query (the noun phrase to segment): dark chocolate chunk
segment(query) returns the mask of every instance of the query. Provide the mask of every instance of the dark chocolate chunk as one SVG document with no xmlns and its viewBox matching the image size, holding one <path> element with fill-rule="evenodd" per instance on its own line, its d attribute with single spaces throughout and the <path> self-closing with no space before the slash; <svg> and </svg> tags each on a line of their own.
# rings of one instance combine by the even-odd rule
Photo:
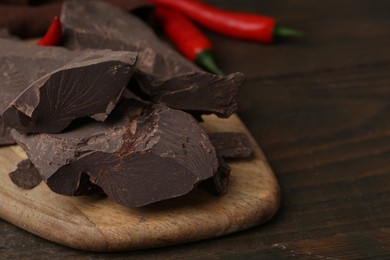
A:
<svg viewBox="0 0 390 260">
<path fill-rule="evenodd" d="M 13 100 L 30 85 L 37 80 L 45 75 L 62 67 L 67 63 L 81 55 L 81 52 L 71 52 L 63 48 L 53 47 L 42 47 L 29 44 L 24 42 L 5 39 L 0 39 L 0 113 L 2 113 L 12 100 Z"/>
<path fill-rule="evenodd" d="M 243 73 L 234 73 L 225 78 L 202 71 L 191 62 L 187 60 L 158 39 L 149 26 L 144 23 L 136 17 L 117 8 L 98 1 L 66 1 L 62 9 L 61 19 L 64 29 L 64 45 L 73 50 L 92 48 L 100 49 L 105 48 L 116 50 L 139 51 L 139 57 L 136 70 L 134 75 L 140 88 L 150 100 L 164 104 L 169 107 L 187 111 L 191 113 L 202 113 L 206 114 L 213 113 L 221 117 L 228 117 L 237 110 L 237 93 L 244 80 Z"/>
<path fill-rule="evenodd" d="M 24 149 L 50 188 L 55 192 L 66 195 L 76 195 L 81 192 L 80 187 L 80 179 L 83 174 L 88 174 L 90 182 L 102 188 L 111 200 L 128 207 L 137 207 L 162 200 L 183 195 L 189 192 L 201 181 L 212 177 L 218 166 L 217 157 L 207 135 L 192 116 L 184 112 L 168 108 L 162 105 L 150 105 L 134 99 L 124 99 L 105 122 L 92 121 L 76 127 L 70 131 L 58 134 L 38 134 L 26 135 L 13 130 L 12 134 L 15 139 Z"/>
<path fill-rule="evenodd" d="M 199 186 L 204 189 L 207 190 L 215 195 L 220 196 L 226 194 L 228 190 L 230 175 L 231 169 L 229 165 L 225 162 L 219 154 L 218 155 L 218 164 L 219 162 L 218 170 L 214 173 L 213 177 L 206 180 L 202 182 Z"/>
<path fill-rule="evenodd" d="M 210 140 L 218 153 L 221 157 L 228 158 L 237 158 L 250 157 L 254 151 L 252 146 L 246 134 L 241 133 L 227 132 L 218 132 L 216 133 L 208 133 Z"/>
<path fill-rule="evenodd" d="M 25 189 L 31 189 L 39 185 L 42 180 L 42 178 L 37 170 L 30 160 L 27 159 L 22 161 L 17 164 L 17 169 L 9 174 L 9 176 L 12 182 L 19 187 Z"/>
<path fill-rule="evenodd" d="M 126 87 L 132 75 L 137 54 L 133 52 L 115 52 L 108 50 L 103 50 L 83 53 L 79 52 L 71 53 L 63 50 L 59 51 L 54 48 L 24 45 L 23 53 L 29 54 L 21 57 L 18 53 L 16 57 L 12 56 L 18 48 L 11 48 L 7 46 L 10 50 L 8 54 L 0 53 L 0 60 L 4 62 L 0 70 L 5 81 L 0 88 L 0 92 L 5 93 L 1 98 L 0 107 L 1 117 L 5 125 L 27 133 L 36 133 L 41 132 L 54 133 L 59 132 L 68 126 L 70 122 L 76 118 L 88 116 L 103 122 L 115 106 L 123 91 Z M 47 74 L 37 79 L 42 72 L 35 68 L 35 73 L 24 71 L 29 70 L 28 65 L 35 66 L 44 70 Z M 58 56 L 62 57 L 66 56 L 65 61 L 69 59 L 68 55 L 74 58 L 64 65 Z M 45 62 L 37 61 L 34 57 L 46 57 Z M 35 78 L 36 81 L 29 85 L 26 85 Z M 30 62 L 24 62 L 30 57 Z M 58 68 L 60 64 L 64 66 Z"/>
<path fill-rule="evenodd" d="M 44 34 L 55 16 L 59 16 L 63 0 L 33 0 L 35 1 L 19 0 L 15 1 L 8 0 L 6 1 L 13 5 L 4 5 L 4 0 L 2 0 L 0 7 L 0 27 L 8 27 L 11 33 L 23 38 L 31 38 L 40 36 Z M 104 0 L 125 10 L 134 11 L 138 11 L 145 8 L 151 8 L 151 4 L 150 1 L 144 0 Z M 24 5 L 20 4 L 16 7 L 14 2 L 24 2 Z"/>
<path fill-rule="evenodd" d="M 0 147 L 3 146 L 14 144 L 15 142 L 11 136 L 10 135 L 10 128 L 6 127 L 3 123 L 0 116 Z"/>
<path fill-rule="evenodd" d="M 66 63 L 80 55 L 80 52 L 70 52 L 63 48 L 49 47 L 41 47 L 28 44 L 23 42 L 7 39 L 0 39 L 0 115 L 13 100 L 31 84 L 38 79 L 48 73 L 61 67 Z M 9 135 L 9 128 L 5 126 L 0 116 L 0 145 L 6 145 L 14 143 L 12 138 Z"/>
<path fill-rule="evenodd" d="M 243 74 L 239 73 L 231 74 L 225 77 L 218 76 L 205 72 L 189 72 L 174 76 L 165 80 L 160 86 L 150 85 L 146 92 L 149 97 L 152 101 L 164 104 L 170 107 L 186 111 L 194 115 L 215 113 L 218 117 L 228 117 L 237 111 L 237 99 L 238 91 L 244 80 Z M 141 79 L 139 74 L 134 77 Z M 145 77 L 143 80 L 148 81 Z"/>
<path fill-rule="evenodd" d="M 74 191 L 74 196 L 78 196 L 85 195 L 83 196 L 90 195 L 105 195 L 105 194 L 102 188 L 95 184 L 91 182 L 90 177 L 89 175 L 85 173 L 81 173 L 77 185 L 78 188 Z"/>
</svg>

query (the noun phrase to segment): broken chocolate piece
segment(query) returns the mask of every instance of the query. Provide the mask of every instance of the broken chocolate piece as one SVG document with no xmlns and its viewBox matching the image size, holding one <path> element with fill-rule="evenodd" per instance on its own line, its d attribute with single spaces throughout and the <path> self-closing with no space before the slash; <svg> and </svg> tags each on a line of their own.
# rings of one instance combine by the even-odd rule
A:
<svg viewBox="0 0 390 260">
<path fill-rule="evenodd" d="M 206 114 L 214 113 L 221 117 L 228 117 L 237 110 L 237 93 L 244 80 L 243 73 L 234 73 L 225 78 L 202 71 L 192 63 L 160 41 L 149 27 L 136 17 L 117 8 L 98 1 L 68 1 L 63 4 L 61 19 L 64 30 L 64 45 L 68 48 L 74 50 L 89 48 L 134 51 L 139 51 L 137 66 L 134 76 L 138 83 L 141 90 L 154 102 L 162 103 L 169 107 L 186 111 L 196 114 L 200 112 Z"/>
<path fill-rule="evenodd" d="M 39 0 L 30 1 L 24 0 L 19 0 L 16 2 L 24 2 L 24 5 L 20 4 L 15 7 L 15 1 L 7 0 L 13 5 L 4 6 L 4 0 L 2 0 L 0 7 L 0 27 L 8 27 L 11 33 L 23 38 L 31 38 L 40 36 L 44 34 L 55 16 L 59 16 L 63 0 L 39 1 Z M 138 11 L 145 7 L 146 8 L 151 8 L 152 4 L 146 0 L 105 0 L 105 1 L 129 11 Z"/>
<path fill-rule="evenodd" d="M 82 53 L 78 52 L 77 58 L 72 53 L 73 59 L 62 67 L 55 69 L 60 63 L 58 57 L 52 60 L 53 67 L 48 67 L 49 62 L 39 64 L 34 60 L 30 60 L 30 65 L 44 67 L 45 72 L 50 71 L 49 73 L 38 79 L 25 89 L 22 93 L 15 97 L 16 93 L 25 88 L 27 82 L 32 80 L 40 71 L 27 73 L 18 79 L 17 75 L 25 73 L 27 63 L 22 64 L 19 62 L 27 60 L 28 56 L 21 58 L 13 58 L 12 51 L 7 55 L 0 55 L 0 59 L 6 61 L 0 70 L 4 72 L 5 82 L 0 88 L 4 95 L 1 99 L 0 106 L 1 117 L 5 125 L 27 133 L 36 133 L 41 132 L 54 133 L 59 132 L 68 126 L 71 121 L 77 118 L 88 116 L 100 121 L 104 121 L 115 106 L 123 91 L 126 87 L 132 75 L 137 54 L 133 52 L 116 52 L 105 50 Z M 34 56 L 47 55 L 47 61 L 54 55 L 67 55 L 62 51 L 58 52 L 55 48 L 25 46 L 24 53 L 30 54 L 29 58 L 34 59 L 33 50 L 38 51 Z M 3 106 L 12 100 L 8 107 Z"/>
<path fill-rule="evenodd" d="M 254 151 L 252 146 L 247 135 L 242 133 L 226 132 L 217 132 L 215 133 L 208 133 L 210 140 L 218 153 L 221 157 L 228 158 L 239 158 L 250 157 Z"/>
<path fill-rule="evenodd" d="M 35 81 L 52 71 L 56 70 L 63 66 L 68 62 L 81 56 L 83 52 L 71 52 L 63 48 L 53 47 L 42 47 L 33 45 L 18 41 L 7 39 L 0 39 L 0 116 L 2 113 L 12 101 L 30 85 Z M 5 126 L 0 117 L 0 145 L 7 145 L 15 143 L 9 135 L 9 128 Z"/>
<path fill-rule="evenodd" d="M 6 127 L 3 123 L 0 117 L 0 147 L 3 146 L 14 144 L 15 142 L 11 136 L 10 135 L 10 128 Z"/>
<path fill-rule="evenodd" d="M 37 80 L 47 74 L 60 68 L 73 59 L 75 59 L 82 54 L 79 52 L 70 52 L 63 48 L 53 47 L 42 47 L 33 45 L 18 41 L 7 39 L 0 39 L 0 113 L 2 113 L 12 100 L 13 100 L 30 85 Z"/>
<path fill-rule="evenodd" d="M 95 184 L 90 181 L 90 177 L 89 175 L 85 173 L 81 173 L 80 177 L 77 184 L 78 188 L 75 190 L 74 195 L 74 196 L 78 196 L 85 195 L 83 196 L 92 195 L 105 195 L 105 194 L 102 188 Z"/>
<path fill-rule="evenodd" d="M 9 176 L 12 182 L 19 187 L 25 189 L 31 189 L 39 185 L 42 180 L 42 178 L 39 173 L 30 160 L 27 159 L 22 161 L 17 164 L 17 169 L 9 174 Z"/>
<path fill-rule="evenodd" d="M 23 42 L 7 39 L 0 39 L 0 115 L 13 100 L 31 84 L 38 79 L 48 73 L 61 67 L 67 62 L 79 56 L 81 52 L 70 52 L 63 48 L 49 47 L 41 47 L 28 44 Z M 14 143 L 13 139 L 9 135 L 9 128 L 5 126 L 0 116 L 0 145 L 6 145 Z"/>
<path fill-rule="evenodd" d="M 88 175 L 90 182 L 101 187 L 111 200 L 128 207 L 137 207 L 158 201 L 183 195 L 189 192 L 201 181 L 212 177 L 218 166 L 217 157 L 206 133 L 189 114 L 160 105 L 146 104 L 134 99 L 124 99 L 121 103 L 104 123 L 91 121 L 74 128 L 70 131 L 58 134 L 39 134 L 25 135 L 13 130 L 12 134 L 15 139 L 24 149 L 50 188 L 55 192 L 66 195 L 76 195 L 80 190 L 80 180 L 83 173 Z"/>
<path fill-rule="evenodd" d="M 218 170 L 214 173 L 213 177 L 206 180 L 201 183 L 200 182 L 200 187 L 214 194 L 215 195 L 219 196 L 223 195 L 227 193 L 229 184 L 229 180 L 231 169 L 229 165 L 225 162 L 219 154 L 218 155 L 218 164 L 219 162 Z"/>
<path fill-rule="evenodd" d="M 157 86 L 151 85 L 147 90 L 147 94 L 153 102 L 161 103 L 170 107 L 186 111 L 195 116 L 202 114 L 208 114 L 213 113 L 219 117 L 228 117 L 237 111 L 237 99 L 238 91 L 244 80 L 243 74 L 239 73 L 235 73 L 224 77 L 213 75 L 207 72 L 188 72 L 166 79 L 161 85 Z M 135 75 L 136 79 L 140 80 L 140 75 Z M 148 81 L 143 78 L 142 80 Z"/>
</svg>

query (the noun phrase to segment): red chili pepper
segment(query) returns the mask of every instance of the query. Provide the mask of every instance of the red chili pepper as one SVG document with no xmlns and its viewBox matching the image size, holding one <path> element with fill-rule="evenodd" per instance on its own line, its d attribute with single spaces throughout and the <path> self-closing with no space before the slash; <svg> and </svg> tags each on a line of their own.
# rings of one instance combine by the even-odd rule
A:
<svg viewBox="0 0 390 260">
<path fill-rule="evenodd" d="M 60 19 L 56 16 L 48 29 L 46 33 L 37 44 L 37 45 L 46 46 L 56 46 L 61 44 L 62 36 L 62 28 L 61 24 Z"/>
<path fill-rule="evenodd" d="M 165 6 L 176 10 L 184 14 L 200 24 L 219 33 L 232 37 L 247 40 L 252 40 L 261 42 L 270 43 L 274 41 L 275 37 L 296 36 L 304 36 L 302 32 L 297 31 L 277 25 L 275 19 L 268 16 L 259 15 L 255 14 L 239 13 L 224 10 L 209 6 L 198 1 L 190 0 L 150 0 L 155 4 L 159 6 Z"/>
<path fill-rule="evenodd" d="M 176 47 L 185 57 L 211 72 L 218 75 L 225 75 L 216 65 L 212 57 L 211 52 L 212 44 L 206 37 L 191 21 L 181 14 L 172 9 L 162 7 L 158 7 L 155 12 L 155 16 L 160 23 L 165 33 Z"/>
</svg>

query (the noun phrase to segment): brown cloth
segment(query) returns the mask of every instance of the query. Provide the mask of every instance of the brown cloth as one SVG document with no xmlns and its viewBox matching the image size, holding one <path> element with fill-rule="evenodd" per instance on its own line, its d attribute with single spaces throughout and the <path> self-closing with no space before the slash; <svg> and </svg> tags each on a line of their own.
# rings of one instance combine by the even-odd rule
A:
<svg viewBox="0 0 390 260">
<path fill-rule="evenodd" d="M 43 35 L 53 20 L 54 17 L 60 15 L 63 0 L 39 1 L 29 0 L 8 1 L 10 0 L 0 0 L 0 28 L 4 27 L 8 28 L 9 32 L 22 38 L 28 38 L 37 37 Z M 152 7 L 148 0 L 106 0 L 104 1 L 122 8 L 126 10 L 131 11 L 145 7 Z"/>
</svg>

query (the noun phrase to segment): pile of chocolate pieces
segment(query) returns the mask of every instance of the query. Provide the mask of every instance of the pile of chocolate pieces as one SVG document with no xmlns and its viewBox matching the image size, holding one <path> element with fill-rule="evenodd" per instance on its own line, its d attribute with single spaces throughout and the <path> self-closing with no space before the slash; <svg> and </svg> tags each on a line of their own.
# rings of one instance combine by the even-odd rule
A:
<svg viewBox="0 0 390 260">
<path fill-rule="evenodd" d="M 64 31 L 63 47 L 41 47 L 13 39 L 0 38 L 0 144 L 4 146 L 16 143 L 24 149 L 30 159 L 19 163 L 18 169 L 10 174 L 11 179 L 20 187 L 33 188 L 42 178 L 51 190 L 60 194 L 72 196 L 92 194 L 106 194 L 110 200 L 128 207 L 137 207 L 186 194 L 198 186 L 212 186 L 215 193 L 222 194 L 226 192 L 230 169 L 222 158 L 251 156 L 252 149 L 246 136 L 238 133 L 221 133 L 207 134 L 199 124 L 202 114 L 214 114 L 225 119 L 237 111 L 237 94 L 245 78 L 240 72 L 223 77 L 204 72 L 163 43 L 156 37 L 151 28 L 136 16 L 104 3 L 95 1 L 66 1 L 62 8 L 61 19 Z"/>
</svg>

